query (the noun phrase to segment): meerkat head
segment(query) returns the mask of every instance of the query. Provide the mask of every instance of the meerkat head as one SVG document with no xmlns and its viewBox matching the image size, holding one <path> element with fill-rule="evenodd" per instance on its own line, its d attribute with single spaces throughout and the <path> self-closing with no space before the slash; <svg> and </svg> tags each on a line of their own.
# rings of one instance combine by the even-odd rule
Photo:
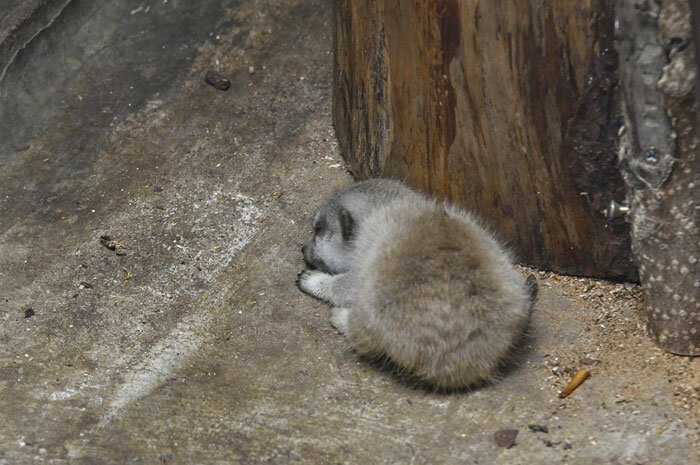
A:
<svg viewBox="0 0 700 465">
<path fill-rule="evenodd" d="M 312 237 L 308 244 L 302 249 L 306 262 L 313 268 L 333 274 L 346 272 L 350 267 L 351 257 L 354 247 L 353 240 L 357 225 L 355 217 L 348 208 L 336 202 L 330 202 L 319 209 L 314 219 Z"/>
<path fill-rule="evenodd" d="M 319 210 L 314 219 L 313 226 L 314 230 L 312 238 L 306 247 L 302 248 L 306 262 L 312 267 L 333 274 L 343 273 L 349 270 L 353 259 L 355 246 L 355 237 L 361 225 L 370 214 L 378 208 L 394 201 L 398 198 L 406 198 L 416 194 L 399 181 L 387 179 L 373 179 L 352 184 L 333 195 Z"/>
</svg>

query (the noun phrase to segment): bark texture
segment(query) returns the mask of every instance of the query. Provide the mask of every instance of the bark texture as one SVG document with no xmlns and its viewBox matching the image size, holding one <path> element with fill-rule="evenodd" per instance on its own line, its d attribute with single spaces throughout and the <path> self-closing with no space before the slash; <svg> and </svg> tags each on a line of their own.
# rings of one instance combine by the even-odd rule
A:
<svg viewBox="0 0 700 465">
<path fill-rule="evenodd" d="M 586 0 L 578 2 L 534 0 L 467 2 L 452 0 L 336 0 L 334 119 L 341 148 L 353 172 L 359 177 L 389 176 L 403 179 L 413 186 L 455 202 L 476 212 L 527 264 L 570 274 L 636 280 L 638 275 L 630 253 L 629 226 L 622 217 L 609 219 L 601 212 L 613 201 L 623 203 L 626 188 L 617 168 L 617 133 L 621 124 L 617 87 L 617 56 L 612 44 L 614 19 L 612 1 Z"/>
<path fill-rule="evenodd" d="M 638 263 L 640 276 L 644 289 L 649 329 L 662 348 L 674 353 L 700 356 L 700 237 L 698 226 L 700 215 L 700 165 L 695 93 L 697 71 L 688 3 L 684 0 L 647 1 L 633 0 L 617 0 L 617 27 L 626 129 L 620 148 L 620 163 L 628 189 L 633 253 Z"/>
</svg>

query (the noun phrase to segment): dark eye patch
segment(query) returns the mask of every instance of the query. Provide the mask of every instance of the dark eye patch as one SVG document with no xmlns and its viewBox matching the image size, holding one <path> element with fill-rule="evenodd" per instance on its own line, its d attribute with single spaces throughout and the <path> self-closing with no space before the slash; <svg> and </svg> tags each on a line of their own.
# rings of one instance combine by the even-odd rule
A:
<svg viewBox="0 0 700 465">
<path fill-rule="evenodd" d="M 323 233 L 326 229 L 327 226 L 324 218 L 320 219 L 313 225 L 314 233 L 316 235 Z"/>
</svg>

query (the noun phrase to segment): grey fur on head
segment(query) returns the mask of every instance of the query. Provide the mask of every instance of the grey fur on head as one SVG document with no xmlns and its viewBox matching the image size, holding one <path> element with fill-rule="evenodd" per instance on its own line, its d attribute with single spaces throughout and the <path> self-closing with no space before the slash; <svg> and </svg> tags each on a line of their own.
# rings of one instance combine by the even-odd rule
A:
<svg viewBox="0 0 700 465">
<path fill-rule="evenodd" d="M 318 210 L 313 223 L 314 232 L 310 241 L 304 248 L 304 258 L 313 269 L 302 272 L 297 283 L 302 291 L 333 304 L 331 322 L 341 333 L 345 334 L 356 351 L 364 355 L 385 357 L 423 381 L 440 388 L 460 388 L 493 379 L 499 367 L 523 332 L 528 321 L 532 297 L 525 280 L 513 266 L 511 257 L 486 230 L 468 213 L 454 206 L 436 201 L 414 191 L 396 180 L 376 179 L 353 184 L 335 194 Z"/>
</svg>

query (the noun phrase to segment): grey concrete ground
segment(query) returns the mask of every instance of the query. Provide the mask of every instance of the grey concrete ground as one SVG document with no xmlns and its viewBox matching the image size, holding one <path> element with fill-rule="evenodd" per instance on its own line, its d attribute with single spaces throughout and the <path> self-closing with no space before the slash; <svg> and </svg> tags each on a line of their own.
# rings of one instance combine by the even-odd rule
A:
<svg viewBox="0 0 700 465">
<path fill-rule="evenodd" d="M 466 393 L 438 394 L 418 389 L 358 359 L 328 323 L 328 308 L 297 291 L 293 281 L 303 265 L 299 251 L 314 207 L 333 190 L 351 180 L 342 167 L 330 120 L 332 34 L 329 3 L 319 0 L 74 2 L 19 55 L 0 84 L 0 464 L 94 464 L 149 463 L 190 464 L 268 463 L 629 464 L 683 464 L 700 462 L 698 361 L 662 353 L 647 339 L 641 320 L 638 288 L 539 273 L 540 295 L 528 341 L 499 383 Z M 556 396 L 577 368 L 588 368 L 593 375 L 566 400 Z M 202 82 L 205 71 L 216 69 L 233 81 L 230 91 L 222 92 Z M 504 427 L 519 430 L 515 445 L 508 449 L 497 446 L 493 434 Z M 110 235 L 115 251 L 100 243 L 101 235 Z M 532 431 L 530 424 L 545 425 L 548 432 Z"/>
</svg>

